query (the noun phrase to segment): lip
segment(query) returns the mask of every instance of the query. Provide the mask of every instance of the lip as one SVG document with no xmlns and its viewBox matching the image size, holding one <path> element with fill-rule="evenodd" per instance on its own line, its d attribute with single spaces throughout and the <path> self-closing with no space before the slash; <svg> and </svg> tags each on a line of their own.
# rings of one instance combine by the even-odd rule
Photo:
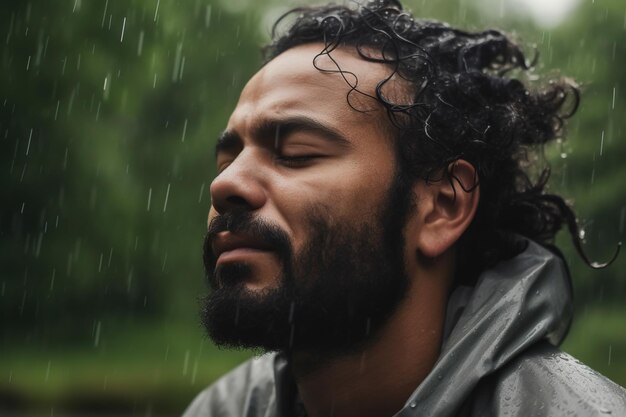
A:
<svg viewBox="0 0 626 417">
<path fill-rule="evenodd" d="M 212 243 L 212 250 L 218 262 L 226 261 L 227 259 L 255 254 L 261 252 L 267 252 L 271 250 L 269 246 L 260 240 L 248 235 L 236 234 L 229 232 L 221 232 L 217 234 Z"/>
</svg>

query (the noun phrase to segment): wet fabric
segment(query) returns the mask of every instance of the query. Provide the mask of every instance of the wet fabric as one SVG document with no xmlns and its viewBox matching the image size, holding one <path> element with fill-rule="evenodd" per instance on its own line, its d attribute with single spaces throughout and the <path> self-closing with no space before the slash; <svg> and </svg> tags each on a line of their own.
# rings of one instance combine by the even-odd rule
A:
<svg viewBox="0 0 626 417">
<path fill-rule="evenodd" d="M 439 416 L 483 417 L 508 416 L 626 416 L 626 390 L 556 348 L 567 332 L 572 317 L 571 282 L 562 260 L 538 244 L 530 242 L 526 250 L 510 260 L 501 262 L 493 268 L 481 274 L 475 287 L 457 287 L 449 299 L 441 354 L 433 369 L 394 417 Z M 298 402 L 297 389 L 285 357 L 281 354 L 271 353 L 248 361 L 219 380 L 200 394 L 185 412 L 184 417 L 218 417 L 235 416 L 258 417 L 293 417 L 303 413 L 302 405 Z"/>
</svg>

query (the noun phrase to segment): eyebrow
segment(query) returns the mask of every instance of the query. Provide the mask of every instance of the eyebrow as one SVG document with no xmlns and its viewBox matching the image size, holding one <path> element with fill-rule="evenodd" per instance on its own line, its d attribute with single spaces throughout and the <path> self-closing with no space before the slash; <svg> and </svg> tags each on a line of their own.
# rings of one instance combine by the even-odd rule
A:
<svg viewBox="0 0 626 417">
<path fill-rule="evenodd" d="M 242 141 L 240 136 L 236 132 L 232 131 L 224 131 L 218 138 L 216 142 L 214 153 L 217 158 L 218 153 L 231 151 L 239 147 Z"/>
<path fill-rule="evenodd" d="M 262 121 L 252 128 L 251 136 L 263 141 L 270 141 L 277 147 L 279 142 L 285 137 L 295 132 L 309 132 L 317 134 L 320 138 L 336 144 L 342 147 L 349 147 L 353 145 L 342 133 L 333 128 L 328 126 L 321 122 L 307 116 L 294 116 L 290 117 L 275 119 L 267 119 Z M 225 130 L 219 137 L 215 146 L 215 156 L 220 152 L 231 151 L 241 146 L 243 141 L 240 135 L 236 131 Z"/>
</svg>

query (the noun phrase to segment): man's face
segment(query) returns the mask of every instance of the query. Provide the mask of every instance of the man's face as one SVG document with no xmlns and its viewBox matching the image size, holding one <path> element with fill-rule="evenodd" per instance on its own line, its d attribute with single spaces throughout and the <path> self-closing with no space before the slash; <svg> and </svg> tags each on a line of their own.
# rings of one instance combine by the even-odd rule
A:
<svg viewBox="0 0 626 417">
<path fill-rule="evenodd" d="M 330 351 L 350 350 L 371 337 L 397 305 L 406 289 L 402 228 L 411 203 L 406 185 L 397 178 L 392 133 L 384 111 L 372 98 L 353 92 L 327 56 L 317 58 L 317 67 L 335 72 L 321 71 L 313 66 L 313 60 L 322 48 L 318 43 L 293 48 L 268 63 L 247 84 L 216 148 L 218 174 L 211 186 L 212 203 L 205 252 L 205 264 L 213 292 L 206 300 L 203 319 L 211 337 L 220 344 L 280 350 L 295 349 Z M 364 61 L 353 52 L 337 49 L 332 54 L 351 84 L 358 76 L 358 89 L 373 96 L 376 83 L 388 75 L 387 67 Z"/>
</svg>

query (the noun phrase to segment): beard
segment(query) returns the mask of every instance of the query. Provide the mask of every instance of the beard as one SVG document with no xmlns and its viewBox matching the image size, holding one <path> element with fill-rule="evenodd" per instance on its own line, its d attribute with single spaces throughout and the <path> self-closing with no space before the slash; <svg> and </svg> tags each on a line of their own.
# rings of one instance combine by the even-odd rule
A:
<svg viewBox="0 0 626 417">
<path fill-rule="evenodd" d="M 388 194 L 372 218 L 359 224 L 334 221 L 324 208 L 312 208 L 305 218 L 310 234 L 309 239 L 299 253 L 294 254 L 288 235 L 277 226 L 257 218 L 249 211 L 230 211 L 213 219 L 205 239 L 204 264 L 212 291 L 204 300 L 202 322 L 212 340 L 219 346 L 233 348 L 260 348 L 265 351 L 304 352 L 320 357 L 331 357 L 359 352 L 375 339 L 378 333 L 405 296 L 409 281 L 404 266 L 404 245 L 403 228 L 407 215 L 413 206 L 408 188 L 401 179 L 396 179 Z M 253 292 L 245 288 L 246 278 L 253 272 L 246 263 L 229 263 L 216 268 L 216 260 L 211 249 L 211 241 L 221 231 L 241 232 L 260 240 L 278 256 L 283 267 L 277 282 L 278 286 Z"/>
</svg>

